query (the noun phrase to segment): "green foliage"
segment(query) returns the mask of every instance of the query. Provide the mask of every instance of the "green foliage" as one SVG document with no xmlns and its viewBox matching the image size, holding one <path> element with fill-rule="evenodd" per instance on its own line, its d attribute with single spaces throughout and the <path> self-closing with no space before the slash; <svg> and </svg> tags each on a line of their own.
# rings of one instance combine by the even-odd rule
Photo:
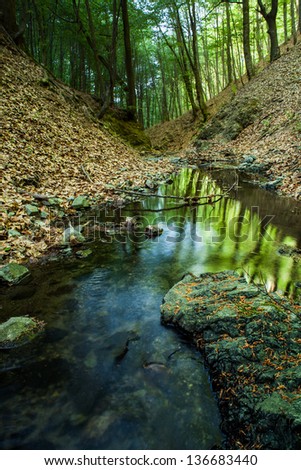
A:
<svg viewBox="0 0 301 470">
<path fill-rule="evenodd" d="M 244 73 L 242 7 L 240 2 L 222 3 L 210 0 L 128 0 L 130 30 L 136 82 L 137 112 L 139 122 L 146 128 L 158 122 L 174 118 L 191 108 L 193 101 L 198 102 L 197 82 L 201 83 L 205 99 L 212 98 L 229 84 L 229 69 L 234 80 L 238 80 Z M 93 39 L 85 0 L 17 0 L 18 20 L 20 24 L 26 20 L 25 38 L 28 51 L 56 76 L 69 85 L 86 93 L 94 94 L 100 100 L 100 108 L 108 102 L 121 108 L 126 108 L 128 91 L 120 0 L 89 0 L 88 4 L 90 9 L 95 33 L 96 52 L 92 50 L 89 40 Z M 257 0 L 250 0 L 250 40 L 252 59 L 254 63 L 268 55 L 269 44 L 265 20 L 257 11 Z M 280 42 L 293 32 L 291 12 L 286 6 L 286 0 L 279 0 L 277 27 Z M 197 45 L 194 41 L 193 27 L 196 22 Z M 231 15 L 227 22 L 226 8 Z M 237 86 L 234 82 L 232 86 L 234 94 Z M 194 72 L 199 69 L 199 78 Z"/>
</svg>

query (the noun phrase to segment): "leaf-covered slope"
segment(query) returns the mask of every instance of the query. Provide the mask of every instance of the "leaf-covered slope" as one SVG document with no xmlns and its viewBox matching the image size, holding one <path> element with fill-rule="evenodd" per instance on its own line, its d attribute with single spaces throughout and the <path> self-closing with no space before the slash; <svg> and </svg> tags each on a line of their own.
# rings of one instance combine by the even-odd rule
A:
<svg viewBox="0 0 301 470">
<path fill-rule="evenodd" d="M 200 132 L 197 147 L 201 156 L 214 157 L 214 152 L 203 141 L 218 143 L 222 145 L 221 151 L 239 160 L 246 155 L 251 155 L 256 158 L 256 163 L 265 163 L 269 169 L 267 173 L 272 181 L 282 176 L 283 180 L 279 189 L 283 193 L 301 200 L 301 77 L 301 43 L 299 43 L 273 63 L 268 66 L 256 77 L 248 83 L 232 98 L 231 102 L 221 109 L 215 116 Z M 203 152 L 204 147 L 209 148 L 209 152 Z"/>
<path fill-rule="evenodd" d="M 1 241 L 4 247 L 5 260 L 35 258 L 47 249 L 49 244 L 54 243 L 59 234 L 45 237 L 43 230 L 33 229 L 32 220 L 28 215 L 25 206 L 33 201 L 32 194 L 37 193 L 62 198 L 61 207 L 67 214 L 71 205 L 70 199 L 82 194 L 104 201 L 110 196 L 106 187 L 108 183 L 115 185 L 120 184 L 143 185 L 145 180 L 163 170 L 158 164 L 145 161 L 139 154 L 116 137 L 112 136 L 94 117 L 87 104 L 69 88 L 47 76 L 45 70 L 16 48 L 2 38 L 0 56 L 2 76 L 1 111 L 3 123 L 1 141 L 1 164 L 3 172 L 1 201 L 4 211 L 4 221 L 1 225 Z M 11 236 L 11 230 L 19 230 L 21 237 Z"/>
<path fill-rule="evenodd" d="M 211 118 L 205 126 L 197 120 L 193 122 L 191 114 L 187 113 L 176 120 L 159 125 L 149 130 L 151 141 L 156 143 L 159 147 L 182 150 L 188 147 L 187 137 L 193 147 L 191 154 L 195 163 L 206 160 L 214 162 L 221 159 L 241 162 L 244 156 L 251 155 L 256 158 L 256 163 L 266 163 L 269 168 L 267 175 L 273 181 L 283 176 L 282 183 L 278 188 L 282 193 L 301 200 L 301 74 L 301 39 L 296 46 L 287 49 L 282 47 L 283 55 L 276 61 L 258 72 L 257 76 L 243 86 L 226 88 L 222 93 L 208 103 Z"/>
</svg>

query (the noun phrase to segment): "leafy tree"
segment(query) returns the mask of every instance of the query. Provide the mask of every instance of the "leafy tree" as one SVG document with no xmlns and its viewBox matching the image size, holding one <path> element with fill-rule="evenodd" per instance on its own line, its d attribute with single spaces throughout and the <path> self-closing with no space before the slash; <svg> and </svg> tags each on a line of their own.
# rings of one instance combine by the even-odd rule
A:
<svg viewBox="0 0 301 470">
<path fill-rule="evenodd" d="M 73 0 L 0 0 L 1 24 L 17 41 L 19 31 L 18 24 L 25 24 L 24 35 L 27 50 L 52 73 L 73 88 L 92 94 L 99 102 L 99 118 L 110 108 L 127 108 L 127 114 L 147 127 L 161 121 L 175 118 L 190 109 L 195 117 L 201 115 L 207 119 L 207 99 L 213 97 L 223 89 L 242 77 L 246 70 L 249 80 L 254 74 L 254 64 L 270 53 L 270 60 L 275 60 L 280 54 L 278 41 L 287 41 L 292 36 L 296 38 L 297 26 L 300 31 L 300 0 L 297 8 L 294 0 Z M 268 24 L 268 35 L 264 26 Z M 278 8 L 283 14 L 278 15 Z"/>
<path fill-rule="evenodd" d="M 260 12 L 264 18 L 267 23 L 268 27 L 268 32 L 270 39 L 270 61 L 272 62 L 280 57 L 280 51 L 278 43 L 277 25 L 276 21 L 278 9 L 278 0 L 271 0 L 271 8 L 269 12 L 267 10 L 265 5 L 264 5 L 262 0 L 257 0 L 260 8 Z"/>
</svg>

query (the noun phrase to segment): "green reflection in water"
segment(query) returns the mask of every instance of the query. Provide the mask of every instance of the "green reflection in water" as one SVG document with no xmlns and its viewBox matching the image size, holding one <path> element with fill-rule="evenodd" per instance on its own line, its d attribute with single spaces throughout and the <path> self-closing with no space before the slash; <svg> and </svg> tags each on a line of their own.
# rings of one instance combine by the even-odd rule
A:
<svg viewBox="0 0 301 470">
<path fill-rule="evenodd" d="M 254 188 L 239 181 L 239 189 L 213 205 L 209 204 L 181 208 L 182 200 L 157 198 L 146 198 L 142 204 L 142 219 L 144 224 L 160 224 L 165 230 L 164 242 L 176 245 L 172 249 L 177 255 L 177 261 L 196 273 L 229 269 L 236 269 L 245 274 L 247 278 L 257 283 L 264 283 L 269 291 L 279 291 L 292 296 L 297 292 L 296 282 L 301 278 L 300 263 L 290 257 L 278 254 L 279 246 L 286 245 L 297 248 L 300 244 L 300 233 L 301 219 L 299 215 L 290 216 L 290 204 L 295 204 L 298 208 L 298 203 L 279 198 L 262 190 Z M 205 196 L 224 194 L 238 176 L 234 173 L 224 180 L 224 185 L 216 182 L 216 174 L 205 175 L 199 170 L 187 168 L 176 177 L 172 185 L 163 187 L 159 194 L 186 197 L 197 195 L 202 197 L 201 202 L 207 201 Z M 279 218 L 278 212 L 287 216 Z M 151 212 L 159 209 L 163 212 Z M 222 175 L 218 173 L 219 181 Z M 187 258 L 193 262 L 187 263 Z"/>
</svg>

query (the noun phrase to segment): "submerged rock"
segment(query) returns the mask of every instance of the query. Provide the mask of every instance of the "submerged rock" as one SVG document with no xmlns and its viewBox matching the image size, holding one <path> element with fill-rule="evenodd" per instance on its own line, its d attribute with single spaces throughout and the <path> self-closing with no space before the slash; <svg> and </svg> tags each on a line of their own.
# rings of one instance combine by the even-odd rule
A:
<svg viewBox="0 0 301 470">
<path fill-rule="evenodd" d="M 80 226 L 78 229 L 73 227 L 71 225 L 64 231 L 62 241 L 63 244 L 69 244 L 76 245 L 84 243 L 86 239 L 85 238 L 81 233 L 80 230 Z"/>
<path fill-rule="evenodd" d="M 278 253 L 284 256 L 292 257 L 295 260 L 301 260 L 301 249 L 296 248 L 285 244 L 284 244 L 280 246 L 278 250 Z"/>
<path fill-rule="evenodd" d="M 29 270 L 26 267 L 16 263 L 10 263 L 0 268 L 0 281 L 2 280 L 3 281 L 10 284 L 16 284 L 20 282 L 25 276 L 29 274 Z"/>
<path fill-rule="evenodd" d="M 122 223 L 122 227 L 123 227 L 127 230 L 134 230 L 138 225 L 137 219 L 134 217 L 126 217 L 125 221 Z"/>
<path fill-rule="evenodd" d="M 156 225 L 149 225 L 145 227 L 145 235 L 150 238 L 151 238 L 159 236 L 163 233 L 163 229 Z"/>
<path fill-rule="evenodd" d="M 93 253 L 91 249 L 86 249 L 84 250 L 80 250 L 76 252 L 76 256 L 79 258 L 83 259 L 88 257 Z"/>
<path fill-rule="evenodd" d="M 260 185 L 263 189 L 270 190 L 276 190 L 279 185 L 281 185 L 282 181 L 283 181 L 283 177 L 280 177 L 276 179 L 277 180 L 267 182 Z"/>
<path fill-rule="evenodd" d="M 228 437 L 228 445 L 232 448 L 251 448 L 278 449 L 295 449 L 301 447 L 300 422 L 301 398 L 301 374 L 300 369 L 301 347 L 300 340 L 301 322 L 298 307 L 274 294 L 267 294 L 263 289 L 247 283 L 245 279 L 232 271 L 203 274 L 199 276 L 187 275 L 168 292 L 161 307 L 162 323 L 169 325 L 174 325 L 182 331 L 189 333 L 198 347 L 203 351 L 209 367 L 214 388 L 217 392 L 221 411 L 223 415 L 223 430 Z"/>
<path fill-rule="evenodd" d="M 30 317 L 21 316 L 19 317 L 12 317 L 8 320 L 0 325 L 0 349 L 7 349 L 19 346 L 31 340 L 42 330 L 43 324 Z"/>
</svg>

